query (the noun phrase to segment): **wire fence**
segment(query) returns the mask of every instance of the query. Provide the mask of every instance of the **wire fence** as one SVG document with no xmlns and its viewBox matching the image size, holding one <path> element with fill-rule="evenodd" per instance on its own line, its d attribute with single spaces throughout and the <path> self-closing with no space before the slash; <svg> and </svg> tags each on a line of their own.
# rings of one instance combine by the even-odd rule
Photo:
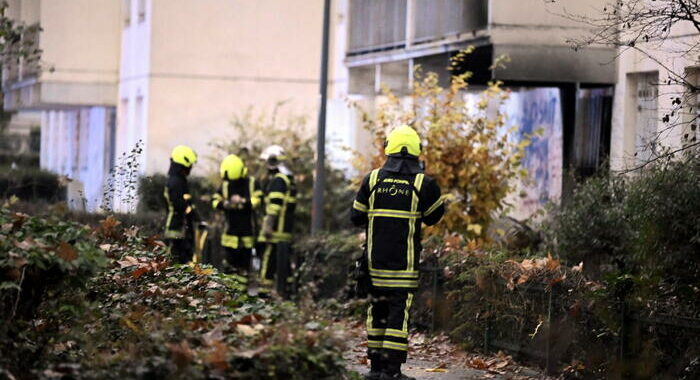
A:
<svg viewBox="0 0 700 380">
<path fill-rule="evenodd" d="M 484 351 L 489 352 L 502 350 L 514 354 L 516 358 L 540 365 L 549 374 L 557 374 L 574 362 L 609 362 L 608 370 L 618 378 L 690 378 L 700 370 L 700 319 L 666 314 L 653 314 L 648 310 L 630 308 L 629 292 L 619 295 L 606 315 L 608 319 L 587 315 L 573 304 L 568 289 L 556 285 L 552 287 L 539 284 L 524 284 L 512 290 L 507 289 L 505 282 L 500 282 L 499 299 L 490 299 L 489 312 L 484 317 L 481 343 Z M 445 285 L 442 276 L 443 268 L 436 266 L 427 266 L 422 269 L 424 279 L 419 292 L 423 297 L 423 305 L 429 315 L 420 316 L 422 327 L 434 333 L 449 328 L 439 316 L 440 308 L 445 306 Z"/>
</svg>

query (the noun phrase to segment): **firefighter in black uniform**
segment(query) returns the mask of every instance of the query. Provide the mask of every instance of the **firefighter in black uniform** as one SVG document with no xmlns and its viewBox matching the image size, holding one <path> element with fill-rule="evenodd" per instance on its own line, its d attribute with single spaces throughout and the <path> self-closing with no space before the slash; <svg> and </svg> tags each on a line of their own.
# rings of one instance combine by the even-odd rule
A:
<svg viewBox="0 0 700 380">
<path fill-rule="evenodd" d="M 265 162 L 268 170 L 268 178 L 264 193 L 265 211 L 259 240 L 263 251 L 260 276 L 260 292 L 264 294 L 269 292 L 276 279 L 277 283 L 277 290 L 285 293 L 289 290 L 289 286 L 292 279 L 291 274 L 291 265 L 290 261 L 292 233 L 296 203 L 296 188 L 293 175 L 285 164 L 286 156 L 284 149 L 277 145 L 271 145 L 262 152 L 261 157 Z M 275 278 L 278 271 L 284 278 Z"/>
<path fill-rule="evenodd" d="M 371 281 L 370 294 L 371 300 L 367 315 L 368 355 L 371 362 L 371 371 L 364 377 L 368 379 L 412 379 L 401 373 L 400 367 L 407 360 L 409 313 L 418 283 L 421 246 L 421 224 L 435 225 L 445 212 L 439 186 L 433 179 L 425 175 L 418 159 L 421 149 L 420 137 L 414 129 L 404 125 L 395 129 L 388 135 L 385 146 L 387 160 L 382 168 L 373 170 L 364 178 L 351 211 L 352 222 L 356 225 L 366 227 L 366 253 Z"/>
<path fill-rule="evenodd" d="M 197 155 L 190 147 L 179 145 L 172 150 L 167 182 L 163 193 L 168 207 L 168 212 L 165 227 L 164 236 L 170 247 L 172 257 L 176 263 L 185 264 L 192 260 L 195 245 L 194 238 L 195 233 L 194 229 L 195 225 L 200 219 L 195 209 L 188 185 L 187 178 L 197 160 Z"/>
<path fill-rule="evenodd" d="M 227 223 L 227 227 L 221 238 L 221 244 L 225 249 L 227 262 L 237 280 L 247 289 L 248 275 L 250 268 L 255 232 L 255 219 L 254 210 L 258 208 L 261 202 L 262 191 L 259 184 L 252 176 L 248 176 L 248 171 L 241 158 L 235 155 L 229 155 L 221 162 L 220 173 L 222 180 L 221 188 L 213 197 L 212 205 L 214 209 L 224 211 Z"/>
</svg>

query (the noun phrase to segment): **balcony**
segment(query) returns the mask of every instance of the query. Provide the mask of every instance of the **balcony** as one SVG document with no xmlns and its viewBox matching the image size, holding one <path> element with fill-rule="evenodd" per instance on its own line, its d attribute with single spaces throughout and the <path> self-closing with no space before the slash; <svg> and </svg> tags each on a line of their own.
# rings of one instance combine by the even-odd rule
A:
<svg viewBox="0 0 700 380">
<path fill-rule="evenodd" d="M 488 23 L 488 0 L 350 0 L 350 38 L 347 57 L 402 48 L 453 38 L 458 38 L 463 35 L 473 35 L 477 30 L 484 29 Z"/>
<path fill-rule="evenodd" d="M 565 40 L 584 35 L 587 27 L 574 20 L 558 16 L 541 0 L 350 0 L 349 40 L 345 62 L 350 69 L 351 79 L 350 92 L 364 94 L 377 93 L 379 85 L 409 79 L 414 66 L 419 64 L 449 78 L 446 68 L 450 63 L 450 57 L 466 47 L 473 46 L 475 50 L 461 67 L 455 67 L 452 74 L 468 71 L 473 73 L 472 84 L 487 84 L 490 80 L 497 79 L 512 83 L 525 82 L 610 84 L 616 81 L 614 60 L 617 53 L 613 46 L 593 46 L 582 52 L 573 51 Z M 566 6 L 581 14 L 602 7 L 607 0 L 580 0 Z M 494 60 L 502 55 L 512 58 L 505 68 L 491 69 Z"/>
</svg>

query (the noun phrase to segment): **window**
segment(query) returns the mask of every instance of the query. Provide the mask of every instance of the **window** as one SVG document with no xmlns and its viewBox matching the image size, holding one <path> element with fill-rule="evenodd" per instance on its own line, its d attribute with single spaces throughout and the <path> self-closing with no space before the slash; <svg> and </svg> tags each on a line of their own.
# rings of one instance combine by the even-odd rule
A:
<svg viewBox="0 0 700 380">
<path fill-rule="evenodd" d="M 130 26 L 131 22 L 131 0 L 123 0 L 123 10 L 122 8 L 124 26 L 125 28 Z"/>
<path fill-rule="evenodd" d="M 134 129 L 134 135 L 132 144 L 135 146 L 141 138 L 143 134 L 142 130 L 144 125 L 143 120 L 144 115 L 143 110 L 143 100 L 144 100 L 143 96 L 139 95 L 136 99 L 134 114 L 134 123 L 133 121 Z"/>
<path fill-rule="evenodd" d="M 655 150 L 658 137 L 658 131 L 657 127 L 659 119 L 658 112 L 658 72 L 636 74 L 636 108 L 637 112 L 636 119 L 635 144 L 635 154 L 639 163 L 644 163 L 651 159 Z"/>
<path fill-rule="evenodd" d="M 698 129 L 700 126 L 700 67 L 692 67 L 686 69 L 688 83 L 695 87 L 688 90 L 689 91 L 683 111 L 683 136 L 682 143 L 685 145 L 683 146 L 697 144 L 699 134 Z"/>
<path fill-rule="evenodd" d="M 138 23 L 141 23 L 145 21 L 146 11 L 146 0 L 138 0 Z"/>
</svg>

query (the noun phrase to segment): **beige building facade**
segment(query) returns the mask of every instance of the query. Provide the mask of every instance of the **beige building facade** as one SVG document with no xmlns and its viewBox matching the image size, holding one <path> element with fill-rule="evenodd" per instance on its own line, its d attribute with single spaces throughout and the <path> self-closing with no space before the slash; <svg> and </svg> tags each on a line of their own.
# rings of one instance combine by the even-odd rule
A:
<svg viewBox="0 0 700 380">
<path fill-rule="evenodd" d="M 689 22 L 679 22 L 672 27 L 668 36 L 664 41 L 644 44 L 640 45 L 638 49 L 622 48 L 619 59 L 611 144 L 611 169 L 618 171 L 626 171 L 639 168 L 665 152 L 681 149 L 690 145 L 696 145 L 700 134 L 697 130 L 700 101 L 697 90 L 693 93 L 688 86 L 700 87 L 700 32 Z M 681 104 L 673 102 L 680 98 Z"/>
<path fill-rule="evenodd" d="M 8 16 L 27 25 L 39 24 L 43 30 L 38 36 L 28 36 L 42 52 L 39 62 L 23 62 L 3 68 L 3 90 L 5 110 L 17 112 L 15 123 L 28 119 L 38 121 L 41 126 L 41 143 L 40 164 L 43 168 L 70 178 L 68 202 L 72 207 L 82 209 L 96 209 L 102 198 L 102 180 L 109 172 L 113 155 L 111 139 L 114 129 L 114 117 L 117 94 L 119 47 L 118 21 L 113 17 L 120 5 L 110 0 L 10 0 L 8 4 Z"/>
<path fill-rule="evenodd" d="M 11 17 L 28 24 L 39 23 L 43 29 L 38 40 L 42 51 L 41 67 L 31 72 L 17 68 L 15 75 L 3 79 L 6 109 L 40 112 L 42 134 L 41 167 L 70 177 L 76 184 L 72 204 L 92 210 L 102 207 L 123 211 L 135 210 L 135 189 L 130 185 L 136 176 L 167 172 L 170 149 L 179 144 L 191 145 L 202 157 L 209 155 L 210 143 L 235 138 L 230 123 L 233 117 L 250 109 L 257 113 L 271 112 L 275 105 L 283 102 L 285 112 L 309 116 L 311 129 L 315 124 L 318 102 L 323 0 L 290 1 L 284 0 L 15 0 L 10 2 Z M 342 56 L 331 65 L 331 94 L 344 93 Z M 344 0 L 338 0 L 331 16 L 334 24 L 343 22 L 342 7 Z M 199 165 L 193 174 L 205 174 L 205 165 Z M 120 189 L 104 195 L 104 189 Z"/>
</svg>

